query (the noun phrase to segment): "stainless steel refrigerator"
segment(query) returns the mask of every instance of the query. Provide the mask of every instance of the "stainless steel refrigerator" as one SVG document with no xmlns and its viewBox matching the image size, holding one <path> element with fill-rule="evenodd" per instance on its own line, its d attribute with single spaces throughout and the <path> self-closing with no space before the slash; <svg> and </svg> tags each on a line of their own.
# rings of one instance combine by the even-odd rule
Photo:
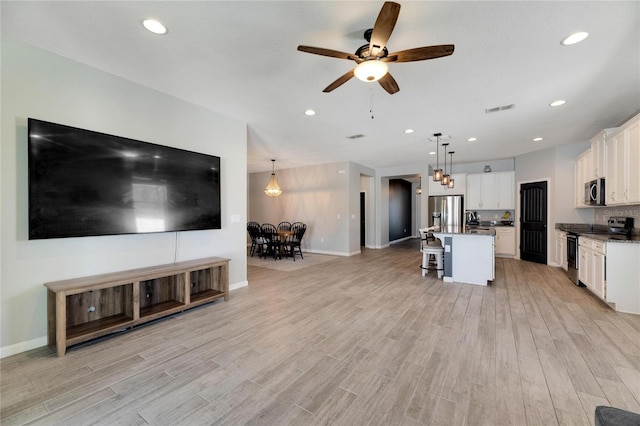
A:
<svg viewBox="0 0 640 426">
<path fill-rule="evenodd" d="M 452 196 L 430 196 L 428 207 L 429 226 L 441 226 L 441 230 L 449 229 L 452 227 L 462 227 L 464 224 L 464 204 L 462 195 L 456 195 Z"/>
</svg>

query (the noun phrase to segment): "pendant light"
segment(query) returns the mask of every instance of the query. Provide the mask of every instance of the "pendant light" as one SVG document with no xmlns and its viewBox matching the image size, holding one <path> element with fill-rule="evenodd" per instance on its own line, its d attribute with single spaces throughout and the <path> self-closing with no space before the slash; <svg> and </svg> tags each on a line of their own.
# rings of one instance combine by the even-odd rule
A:
<svg viewBox="0 0 640 426">
<path fill-rule="evenodd" d="M 449 184 L 450 176 L 446 171 L 447 171 L 446 165 L 447 161 L 446 159 L 447 151 L 447 146 L 450 144 L 448 143 L 443 143 L 442 145 L 444 146 L 445 150 L 445 163 L 444 172 L 442 176 L 441 183 L 441 185 L 446 186 Z"/>
<path fill-rule="evenodd" d="M 421 181 L 421 175 L 420 177 L 420 181 L 418 187 L 416 189 L 416 193 L 417 195 L 421 195 L 422 194 Z"/>
<path fill-rule="evenodd" d="M 436 148 L 436 156 L 437 162 L 436 167 L 433 172 L 433 181 L 437 182 L 441 181 L 443 173 L 442 169 L 439 168 L 439 137 L 443 134 L 439 133 L 435 133 L 434 135 L 436 138 L 437 145 Z"/>
<path fill-rule="evenodd" d="M 265 187 L 264 191 L 267 196 L 274 197 L 280 196 L 282 194 L 282 190 L 279 186 L 276 179 L 275 170 L 275 159 L 272 159 L 272 174 L 267 186 Z"/>
<path fill-rule="evenodd" d="M 453 176 L 452 161 L 452 157 L 455 152 L 456 151 L 450 151 L 449 153 L 451 157 L 449 158 L 451 159 L 450 166 L 450 170 L 451 176 Z M 449 180 L 448 184 L 448 188 L 454 188 L 454 181 L 453 177 L 450 177 Z"/>
</svg>

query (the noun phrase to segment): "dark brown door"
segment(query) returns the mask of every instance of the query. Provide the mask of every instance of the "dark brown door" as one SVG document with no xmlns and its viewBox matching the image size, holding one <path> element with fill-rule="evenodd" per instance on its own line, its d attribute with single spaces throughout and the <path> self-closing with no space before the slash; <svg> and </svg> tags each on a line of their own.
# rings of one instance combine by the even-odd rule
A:
<svg viewBox="0 0 640 426">
<path fill-rule="evenodd" d="M 520 259 L 543 264 L 547 264 L 547 181 L 542 182 L 529 183 L 520 185 L 520 204 L 521 208 L 520 225 Z"/>
</svg>

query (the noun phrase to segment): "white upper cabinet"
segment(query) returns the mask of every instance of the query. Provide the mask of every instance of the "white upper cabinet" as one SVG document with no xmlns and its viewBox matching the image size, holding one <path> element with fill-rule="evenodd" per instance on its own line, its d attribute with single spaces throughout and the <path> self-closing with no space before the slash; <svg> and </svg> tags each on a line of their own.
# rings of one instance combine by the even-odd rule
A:
<svg viewBox="0 0 640 426">
<path fill-rule="evenodd" d="M 498 177 L 498 209 L 515 210 L 515 172 L 502 172 L 500 173 L 495 173 Z"/>
<path fill-rule="evenodd" d="M 591 168 L 589 174 L 589 180 L 592 180 L 605 177 L 606 175 L 606 138 L 608 130 L 603 130 L 597 134 L 594 138 L 591 139 Z"/>
<path fill-rule="evenodd" d="M 606 205 L 640 204 L 640 113 L 620 127 L 606 139 L 606 178 L 605 182 L 606 200 Z"/>
<path fill-rule="evenodd" d="M 584 188 L 586 183 L 593 179 L 591 177 L 591 150 L 587 150 L 577 158 L 574 164 L 574 181 L 575 185 L 574 192 L 575 195 L 574 200 L 574 206 L 578 208 L 585 207 L 592 207 L 585 204 L 584 195 L 585 193 Z"/>
<path fill-rule="evenodd" d="M 501 172 L 470 174 L 467 175 L 466 209 L 473 210 L 511 210 L 515 209 L 515 179 L 513 170 L 506 172 Z"/>
</svg>

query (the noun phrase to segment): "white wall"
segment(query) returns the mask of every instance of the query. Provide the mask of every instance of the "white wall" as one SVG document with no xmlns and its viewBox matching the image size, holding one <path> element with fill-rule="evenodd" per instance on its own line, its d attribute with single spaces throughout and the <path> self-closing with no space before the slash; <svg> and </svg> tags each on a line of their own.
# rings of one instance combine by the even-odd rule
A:
<svg viewBox="0 0 640 426">
<path fill-rule="evenodd" d="M 548 202 L 547 255 L 548 263 L 552 262 L 553 255 L 555 251 L 553 233 L 555 222 L 593 223 L 593 209 L 574 209 L 574 192 L 573 162 L 576 157 L 588 147 L 588 142 L 583 143 L 553 147 L 521 155 L 515 158 L 515 177 L 517 194 L 522 183 L 541 181 L 548 181 L 547 192 Z M 521 216 L 517 211 L 517 220 Z M 519 246 L 519 234 L 516 241 Z"/>
<path fill-rule="evenodd" d="M 246 249 L 245 245 L 246 201 L 246 124 L 62 57 L 3 38 L 1 55 L 2 65 L 1 195 L 0 280 L 1 328 L 0 345 L 1 355 L 5 356 L 46 344 L 47 310 L 45 282 L 210 256 L 230 257 L 230 285 L 235 286 L 246 285 Z M 32 117 L 73 126 L 213 155 L 221 156 L 221 176 L 222 230 L 58 239 L 28 241 L 27 234 L 27 117 Z M 230 221 L 233 215 L 239 218 L 239 222 Z"/>
<path fill-rule="evenodd" d="M 250 209 L 248 221 L 277 224 L 282 221 L 301 221 L 308 225 L 303 241 L 303 250 L 311 252 L 340 255 L 348 255 L 350 251 L 349 246 L 350 199 L 349 190 L 350 174 L 348 161 L 304 167 L 276 170 L 277 182 L 284 192 L 278 197 L 268 197 L 263 192 L 272 172 L 251 173 L 249 177 L 249 189 Z M 359 179 L 353 191 L 359 192 Z"/>
</svg>

